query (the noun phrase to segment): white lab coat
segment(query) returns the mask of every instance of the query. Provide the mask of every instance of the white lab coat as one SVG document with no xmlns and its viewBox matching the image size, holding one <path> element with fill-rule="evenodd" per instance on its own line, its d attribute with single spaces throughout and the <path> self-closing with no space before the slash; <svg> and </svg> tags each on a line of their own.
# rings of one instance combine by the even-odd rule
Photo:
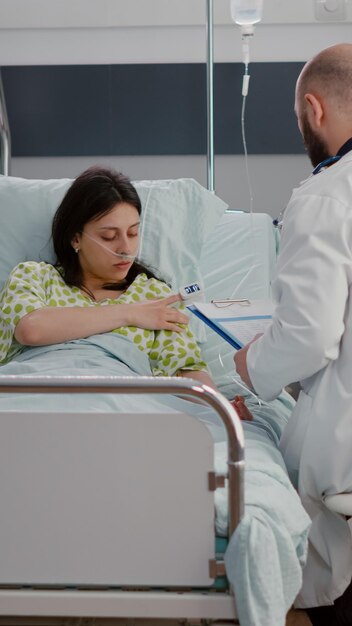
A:
<svg viewBox="0 0 352 626">
<path fill-rule="evenodd" d="M 303 389 L 283 436 L 281 448 L 292 479 L 296 484 L 303 503 L 312 520 L 308 561 L 303 574 L 303 586 L 296 602 L 296 607 L 309 607 L 330 604 L 345 590 L 352 578 L 352 543 L 350 526 L 344 517 L 330 511 L 324 505 L 324 496 L 341 492 L 352 492 L 352 304 L 351 300 L 352 268 L 352 153 L 348 153 L 336 164 L 305 181 L 294 191 L 284 216 L 282 238 L 276 278 L 273 284 L 273 295 L 277 304 L 272 325 L 264 335 L 250 347 L 247 357 L 248 371 L 256 391 L 265 401 L 275 398 L 285 385 L 300 380 Z"/>
</svg>

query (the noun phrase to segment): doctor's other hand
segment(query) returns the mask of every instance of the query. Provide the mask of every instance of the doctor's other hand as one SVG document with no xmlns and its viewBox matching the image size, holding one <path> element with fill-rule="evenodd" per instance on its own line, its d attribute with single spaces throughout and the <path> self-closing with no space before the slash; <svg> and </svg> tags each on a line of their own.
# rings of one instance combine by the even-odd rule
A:
<svg viewBox="0 0 352 626">
<path fill-rule="evenodd" d="M 240 419 L 244 421 L 251 421 L 253 420 L 253 416 L 252 414 L 247 407 L 244 400 L 243 396 L 237 395 L 236 395 L 234 399 L 231 402 L 231 403 L 235 409 Z"/>
<path fill-rule="evenodd" d="M 247 385 L 249 389 L 253 389 L 253 385 L 248 372 L 247 363 L 247 353 L 250 346 L 253 343 L 260 337 L 262 336 L 262 333 L 257 335 L 247 344 L 241 349 L 236 352 L 234 356 L 234 359 L 236 370 L 243 382 Z"/>
<path fill-rule="evenodd" d="M 136 327 L 154 330 L 168 330 L 176 332 L 180 332 L 183 326 L 188 324 L 189 320 L 188 316 L 171 305 L 181 301 L 182 297 L 176 293 L 165 298 L 138 302 L 134 304 L 120 305 L 128 307 L 128 324 Z"/>
</svg>

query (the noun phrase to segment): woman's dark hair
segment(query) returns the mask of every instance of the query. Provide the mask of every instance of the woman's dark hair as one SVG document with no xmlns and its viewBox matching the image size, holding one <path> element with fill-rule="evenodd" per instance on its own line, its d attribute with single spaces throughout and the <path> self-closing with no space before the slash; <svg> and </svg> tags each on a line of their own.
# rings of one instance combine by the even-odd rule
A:
<svg viewBox="0 0 352 626">
<path fill-rule="evenodd" d="M 68 285 L 83 288 L 83 276 L 78 257 L 73 248 L 71 243 L 75 235 L 82 232 L 87 223 L 108 213 L 118 203 L 127 203 L 135 207 L 141 216 L 141 202 L 137 192 L 128 177 L 114 170 L 98 166 L 94 166 L 87 169 L 76 178 L 66 193 L 54 216 L 52 227 L 52 239 L 57 260 L 55 265 L 59 270 L 65 281 Z M 131 267 L 125 279 L 118 283 L 103 285 L 108 289 L 125 289 L 133 282 L 137 275 L 143 272 L 150 278 L 157 278 L 150 269 L 135 261 Z"/>
</svg>

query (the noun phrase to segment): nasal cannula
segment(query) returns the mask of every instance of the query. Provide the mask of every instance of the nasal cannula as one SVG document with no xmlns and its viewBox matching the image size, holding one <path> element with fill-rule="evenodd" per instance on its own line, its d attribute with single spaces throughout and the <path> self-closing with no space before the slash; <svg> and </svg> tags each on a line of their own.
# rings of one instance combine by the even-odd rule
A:
<svg viewBox="0 0 352 626">
<path fill-rule="evenodd" d="M 105 250 L 118 258 L 122 259 L 126 261 L 134 261 L 137 255 L 137 252 L 135 255 L 131 255 L 123 253 L 116 253 L 96 239 L 87 233 L 85 231 L 83 234 Z"/>
</svg>

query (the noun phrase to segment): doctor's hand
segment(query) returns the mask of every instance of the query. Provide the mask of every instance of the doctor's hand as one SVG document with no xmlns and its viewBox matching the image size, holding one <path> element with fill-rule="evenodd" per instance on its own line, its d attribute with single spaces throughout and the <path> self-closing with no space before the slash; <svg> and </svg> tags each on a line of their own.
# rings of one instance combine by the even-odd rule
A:
<svg viewBox="0 0 352 626">
<path fill-rule="evenodd" d="M 247 385 L 249 389 L 253 389 L 253 385 L 248 372 L 247 363 L 247 353 L 249 348 L 251 344 L 257 340 L 263 334 L 257 334 L 245 347 L 237 351 L 234 356 L 234 359 L 236 370 L 243 382 Z"/>
</svg>

